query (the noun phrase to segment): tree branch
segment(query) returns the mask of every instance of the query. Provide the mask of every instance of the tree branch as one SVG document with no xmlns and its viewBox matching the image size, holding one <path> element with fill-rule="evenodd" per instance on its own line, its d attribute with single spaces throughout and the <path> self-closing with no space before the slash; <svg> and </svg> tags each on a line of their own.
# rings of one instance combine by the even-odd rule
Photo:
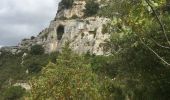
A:
<svg viewBox="0 0 170 100">
<path fill-rule="evenodd" d="M 144 42 L 142 39 L 140 39 L 141 43 L 147 47 L 151 52 L 155 54 L 158 58 L 159 59 L 167 65 L 170 66 L 170 63 L 169 63 L 160 56 L 159 54 L 146 44 Z"/>
<path fill-rule="evenodd" d="M 164 25 L 158 15 L 154 8 L 150 3 L 149 0 L 145 0 L 146 2 L 153 12 L 157 20 L 161 27 L 163 34 L 164 34 L 167 41 L 170 46 L 170 42 L 168 37 L 166 33 L 166 31 Z"/>
<path fill-rule="evenodd" d="M 153 39 L 151 39 L 154 43 L 160 47 L 167 49 L 170 49 L 170 47 L 164 46 L 159 43 Z"/>
</svg>

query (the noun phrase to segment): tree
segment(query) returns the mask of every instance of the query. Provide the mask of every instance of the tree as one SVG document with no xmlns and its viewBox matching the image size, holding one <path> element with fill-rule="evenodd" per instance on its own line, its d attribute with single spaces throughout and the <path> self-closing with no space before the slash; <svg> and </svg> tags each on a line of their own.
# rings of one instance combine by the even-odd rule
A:
<svg viewBox="0 0 170 100">
<path fill-rule="evenodd" d="M 18 100 L 23 97 L 24 93 L 25 93 L 25 89 L 21 88 L 23 87 L 17 86 L 13 86 L 11 87 L 10 87 L 6 90 L 5 91 L 3 94 L 4 98 L 4 100 Z"/>
<path fill-rule="evenodd" d="M 97 14 L 97 13 L 99 9 L 99 4 L 97 3 L 93 0 L 87 0 L 86 3 L 85 9 L 86 7 L 85 12 L 86 17 L 87 16 L 91 16 Z"/>
<path fill-rule="evenodd" d="M 66 46 L 62 52 L 59 56 L 56 63 L 57 64 L 51 63 L 45 67 L 44 68 L 41 73 L 39 77 L 34 77 L 31 81 L 32 90 L 31 91 L 30 97 L 32 100 L 43 99 L 71 99 L 80 100 L 85 99 L 89 100 L 110 99 L 115 97 L 116 98 L 121 98 L 118 96 L 123 95 L 123 94 L 120 88 L 116 88 L 112 83 L 112 80 L 105 77 L 98 77 L 97 74 L 93 73 L 89 62 L 84 57 L 74 53 Z M 114 92 L 110 92 L 113 88 Z M 124 99 L 120 99 L 118 100 L 122 100 Z M 120 97 L 123 98 L 123 96 Z"/>
<path fill-rule="evenodd" d="M 32 62 L 34 63 L 29 64 L 28 69 L 29 73 L 32 73 L 30 74 L 35 73 L 36 73 L 40 72 L 42 68 L 40 64 L 36 63 Z"/>
<path fill-rule="evenodd" d="M 33 36 L 31 36 L 31 40 L 34 40 L 36 38 Z"/>
<path fill-rule="evenodd" d="M 31 48 L 31 49 L 30 53 L 34 55 L 42 55 L 44 52 L 44 47 L 43 49 L 42 45 L 33 45 Z"/>
<path fill-rule="evenodd" d="M 65 8 L 67 9 L 71 7 L 72 7 L 72 6 L 74 2 L 74 0 L 63 0 L 61 1 Z"/>
<path fill-rule="evenodd" d="M 96 79 L 96 75 L 93 74 L 89 67 L 88 62 L 87 64 L 82 60 L 85 60 L 81 57 L 73 53 L 70 49 L 66 48 L 65 47 L 63 53 L 59 55 L 58 59 L 56 64 L 52 64 L 52 63 L 46 66 L 42 71 L 41 76 L 32 80 L 32 88 L 31 95 L 33 99 L 33 100 L 42 99 L 76 99 L 91 98 L 96 99 L 100 96 L 98 92 L 99 92 L 96 88 L 98 83 L 95 83 Z"/>
<path fill-rule="evenodd" d="M 122 58 L 118 60 L 120 60 L 118 77 L 121 77 L 122 82 L 126 87 L 125 91 L 128 96 L 131 100 L 147 99 L 152 100 L 165 100 L 169 98 L 168 92 L 170 91 L 169 83 L 170 81 L 167 77 L 170 76 L 169 64 L 170 60 L 169 53 L 169 38 L 170 34 L 169 30 L 170 24 L 168 20 L 169 13 L 164 12 L 161 8 L 166 4 L 166 0 L 127 0 L 123 0 L 119 3 L 118 0 L 114 0 L 112 3 L 107 5 L 113 5 L 112 11 L 107 12 L 114 12 L 118 14 L 113 18 L 111 23 L 111 27 L 114 27 L 113 32 L 111 28 L 112 37 L 111 38 L 111 45 L 115 45 L 113 49 L 112 47 L 113 55 L 117 55 Z M 114 50 L 116 46 L 119 50 Z"/>
</svg>

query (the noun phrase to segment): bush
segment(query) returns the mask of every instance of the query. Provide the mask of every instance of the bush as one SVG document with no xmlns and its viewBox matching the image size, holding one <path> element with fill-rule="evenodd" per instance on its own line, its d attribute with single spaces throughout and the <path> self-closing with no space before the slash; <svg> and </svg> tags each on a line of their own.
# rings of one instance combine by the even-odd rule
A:
<svg viewBox="0 0 170 100">
<path fill-rule="evenodd" d="M 49 57 L 51 62 L 54 63 L 56 63 L 57 58 L 59 54 L 59 52 L 54 52 L 49 55 L 51 57 Z"/>
<path fill-rule="evenodd" d="M 64 51 L 58 57 L 56 64 L 52 64 L 52 63 L 46 66 L 42 71 L 39 77 L 35 77 L 31 80 L 31 84 L 33 87 L 31 91 L 30 98 L 32 98 L 32 100 L 47 100 L 47 99 L 51 100 L 55 99 L 60 100 L 60 99 L 69 100 L 109 100 L 115 96 L 110 92 L 111 90 L 110 88 L 115 86 L 111 86 L 111 80 L 105 77 L 98 77 L 91 69 L 90 63 L 83 57 L 73 53 L 70 49 L 64 47 Z M 112 92 L 116 93 L 115 91 Z"/>
<path fill-rule="evenodd" d="M 57 60 L 57 64 L 50 64 L 48 65 L 42 70 L 41 75 L 43 76 L 38 77 L 34 77 L 31 83 L 34 88 L 32 88 L 31 97 L 33 100 L 42 99 L 60 99 L 78 99 L 80 100 L 84 98 L 91 99 L 95 99 L 99 98 L 100 95 L 99 94 L 96 90 L 98 82 L 94 82 L 96 81 L 96 75 L 94 75 L 90 69 L 89 64 L 87 64 L 84 62 L 82 61 L 84 60 L 83 58 L 73 54 L 70 49 L 66 48 L 65 49 L 62 54 L 60 54 Z"/>
<path fill-rule="evenodd" d="M 116 61 L 113 61 L 113 57 L 109 56 L 105 57 L 106 56 L 93 56 L 95 57 L 91 57 L 91 62 L 90 60 L 92 67 L 92 69 L 96 74 L 101 75 L 105 75 L 112 78 L 116 77 L 118 69 L 116 65 Z"/>
<path fill-rule="evenodd" d="M 33 36 L 31 36 L 31 40 L 35 39 L 35 37 Z"/>
<path fill-rule="evenodd" d="M 0 57 L 0 88 L 1 86 L 0 90 L 1 91 L 2 89 L 1 88 L 4 86 L 9 85 L 5 83 L 9 81 L 8 80 L 12 79 L 15 80 L 24 80 L 26 76 L 25 72 L 25 68 L 21 66 L 22 56 L 22 54 L 18 54 L 14 55 L 11 53 L 7 52 L 3 52 L 1 56 Z"/>
<path fill-rule="evenodd" d="M 91 16 L 97 14 L 97 13 L 99 9 L 99 4 L 97 3 L 93 0 L 88 0 L 86 3 L 85 9 L 86 7 L 85 14 L 87 16 Z"/>
<path fill-rule="evenodd" d="M 29 73 L 36 73 L 40 72 L 42 68 L 40 64 L 36 63 L 33 63 L 29 65 L 28 68 Z"/>
<path fill-rule="evenodd" d="M 43 45 L 35 45 L 31 47 L 31 49 L 30 53 L 34 55 L 42 55 L 44 52 L 45 51 L 43 47 L 41 46 Z"/>
<path fill-rule="evenodd" d="M 69 8 L 72 7 L 74 0 L 62 0 L 62 3 L 67 10 Z"/>
<path fill-rule="evenodd" d="M 17 86 L 13 86 L 11 87 L 4 91 L 6 92 L 3 93 L 4 99 L 5 100 L 17 100 L 21 98 L 21 96 L 22 98 L 25 92 L 25 89 L 21 88 L 23 87 Z"/>
</svg>

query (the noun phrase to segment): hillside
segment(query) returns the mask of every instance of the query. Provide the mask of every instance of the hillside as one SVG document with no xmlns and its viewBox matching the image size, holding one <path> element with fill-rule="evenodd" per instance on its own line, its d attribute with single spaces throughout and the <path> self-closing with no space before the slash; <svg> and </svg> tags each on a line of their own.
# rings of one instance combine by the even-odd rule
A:
<svg viewBox="0 0 170 100">
<path fill-rule="evenodd" d="M 170 43 L 169 39 L 170 35 L 170 2 L 166 0 L 97 0 L 61 0 L 57 13 L 55 17 L 51 22 L 49 27 L 44 30 L 36 37 L 32 37 L 29 39 L 23 39 L 18 46 L 10 47 L 5 47 L 0 50 L 0 100 L 79 100 L 169 100 L 170 96 L 170 60 L 169 53 Z"/>
</svg>

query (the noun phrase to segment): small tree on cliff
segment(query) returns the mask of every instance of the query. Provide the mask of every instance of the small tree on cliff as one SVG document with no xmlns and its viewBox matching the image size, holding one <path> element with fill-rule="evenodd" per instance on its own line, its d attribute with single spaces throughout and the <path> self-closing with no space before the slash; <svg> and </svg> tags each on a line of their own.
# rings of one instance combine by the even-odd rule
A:
<svg viewBox="0 0 170 100">
<path fill-rule="evenodd" d="M 91 16 L 97 14 L 97 13 L 99 9 L 99 4 L 94 1 L 96 0 L 87 0 L 86 3 L 85 9 L 86 7 L 85 14 L 87 16 Z"/>
<path fill-rule="evenodd" d="M 62 0 L 62 4 L 64 4 L 64 7 L 67 9 L 71 7 L 72 7 L 74 0 Z"/>
<path fill-rule="evenodd" d="M 33 45 L 31 48 L 31 49 L 30 53 L 34 55 L 40 55 L 44 53 L 44 47 L 43 49 L 42 45 Z"/>
</svg>

